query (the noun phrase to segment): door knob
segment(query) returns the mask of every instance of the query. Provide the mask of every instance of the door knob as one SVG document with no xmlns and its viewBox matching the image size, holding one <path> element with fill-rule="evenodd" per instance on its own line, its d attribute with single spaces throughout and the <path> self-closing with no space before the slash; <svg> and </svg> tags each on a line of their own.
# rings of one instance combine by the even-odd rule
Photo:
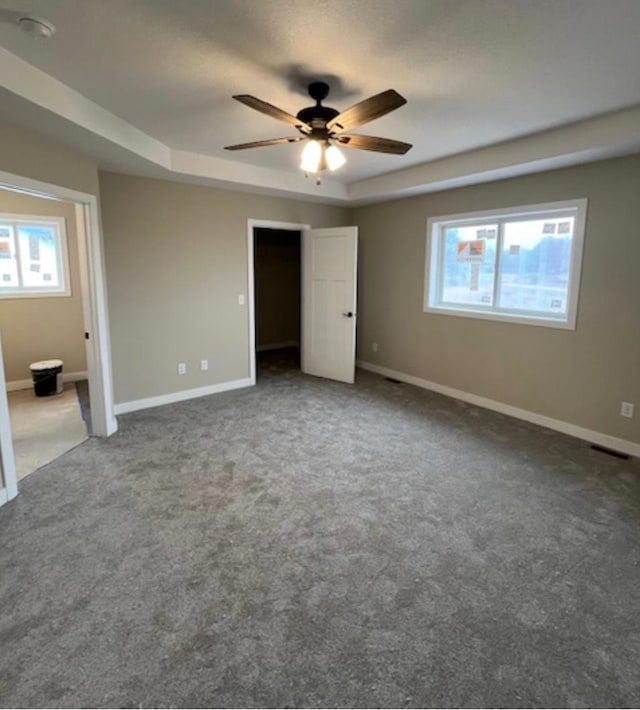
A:
<svg viewBox="0 0 640 710">
<path fill-rule="evenodd" d="M 342 313 L 342 314 L 344 317 L 351 318 L 355 316 L 355 315 L 353 312 L 349 311 L 350 312 Z"/>
</svg>

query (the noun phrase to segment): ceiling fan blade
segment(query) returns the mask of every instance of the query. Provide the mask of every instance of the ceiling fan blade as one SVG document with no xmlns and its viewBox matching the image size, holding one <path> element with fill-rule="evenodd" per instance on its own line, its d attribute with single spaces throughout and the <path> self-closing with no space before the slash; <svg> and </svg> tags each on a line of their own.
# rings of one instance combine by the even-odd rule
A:
<svg viewBox="0 0 640 710">
<path fill-rule="evenodd" d="M 381 93 L 368 98 L 354 105 L 338 115 L 327 123 L 327 129 L 332 131 L 335 127 L 340 130 L 349 130 L 364 124 L 380 117 L 398 108 L 406 103 L 405 99 L 393 89 L 390 89 Z"/>
<path fill-rule="evenodd" d="M 276 145 L 286 143 L 293 143 L 306 139 L 302 136 L 297 137 L 287 137 L 264 140 L 233 145 L 231 146 L 226 146 L 225 149 L 233 151 L 266 146 Z"/>
<path fill-rule="evenodd" d="M 377 152 L 404 155 L 412 148 L 412 145 L 404 142 L 384 138 L 362 135 L 348 135 L 340 134 L 337 138 L 338 143 L 347 147 Z"/>
<path fill-rule="evenodd" d="M 250 95 L 234 95 L 233 98 L 247 106 L 278 120 L 282 121 L 291 125 L 306 133 L 311 132 L 311 127 L 307 124 L 296 117 L 275 106 Z"/>
</svg>

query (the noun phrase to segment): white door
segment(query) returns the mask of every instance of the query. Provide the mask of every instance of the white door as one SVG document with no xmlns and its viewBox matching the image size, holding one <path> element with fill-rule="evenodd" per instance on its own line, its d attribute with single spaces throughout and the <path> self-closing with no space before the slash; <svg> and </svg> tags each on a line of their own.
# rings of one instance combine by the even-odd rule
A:
<svg viewBox="0 0 640 710">
<path fill-rule="evenodd" d="M 17 495 L 17 482 L 13 447 L 10 424 L 2 350 L 0 342 L 0 466 L 1 470 L 0 475 L 0 506 Z"/>
<path fill-rule="evenodd" d="M 357 248 L 357 226 L 325 229 L 312 229 L 303 231 L 302 288 L 302 372 L 348 383 L 354 383 L 355 373 L 356 288 Z"/>
</svg>

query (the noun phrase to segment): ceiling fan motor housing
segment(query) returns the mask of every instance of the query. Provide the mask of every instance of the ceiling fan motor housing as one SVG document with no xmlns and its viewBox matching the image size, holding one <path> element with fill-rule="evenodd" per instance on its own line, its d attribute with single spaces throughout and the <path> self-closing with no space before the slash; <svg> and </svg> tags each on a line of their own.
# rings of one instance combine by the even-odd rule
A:
<svg viewBox="0 0 640 710">
<path fill-rule="evenodd" d="M 340 113 L 335 109 L 319 105 L 303 109 L 297 113 L 297 118 L 315 129 L 324 129 L 327 123 L 338 115 Z"/>
<path fill-rule="evenodd" d="M 308 94 L 317 102 L 315 106 L 308 107 L 303 109 L 298 112 L 296 117 L 314 129 L 324 130 L 327 123 L 340 113 L 335 109 L 321 105 L 321 102 L 329 95 L 329 85 L 324 82 L 312 82 L 308 87 Z"/>
</svg>

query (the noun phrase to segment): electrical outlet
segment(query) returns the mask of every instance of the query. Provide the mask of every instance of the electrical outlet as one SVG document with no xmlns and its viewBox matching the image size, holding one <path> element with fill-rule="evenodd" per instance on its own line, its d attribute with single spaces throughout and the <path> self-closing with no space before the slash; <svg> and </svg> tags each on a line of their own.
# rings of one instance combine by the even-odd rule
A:
<svg viewBox="0 0 640 710">
<path fill-rule="evenodd" d="M 202 359 L 200 363 L 201 371 L 207 371 L 208 369 L 208 360 L 206 359 Z"/>
<path fill-rule="evenodd" d="M 185 375 L 186 373 L 186 363 L 178 363 L 177 370 L 179 375 Z"/>
<path fill-rule="evenodd" d="M 373 344 L 372 342 L 372 351 L 374 352 L 378 352 L 378 344 L 374 342 Z"/>
<path fill-rule="evenodd" d="M 627 418 L 633 418 L 634 414 L 634 403 L 626 402 L 621 402 L 620 415 Z"/>
</svg>

